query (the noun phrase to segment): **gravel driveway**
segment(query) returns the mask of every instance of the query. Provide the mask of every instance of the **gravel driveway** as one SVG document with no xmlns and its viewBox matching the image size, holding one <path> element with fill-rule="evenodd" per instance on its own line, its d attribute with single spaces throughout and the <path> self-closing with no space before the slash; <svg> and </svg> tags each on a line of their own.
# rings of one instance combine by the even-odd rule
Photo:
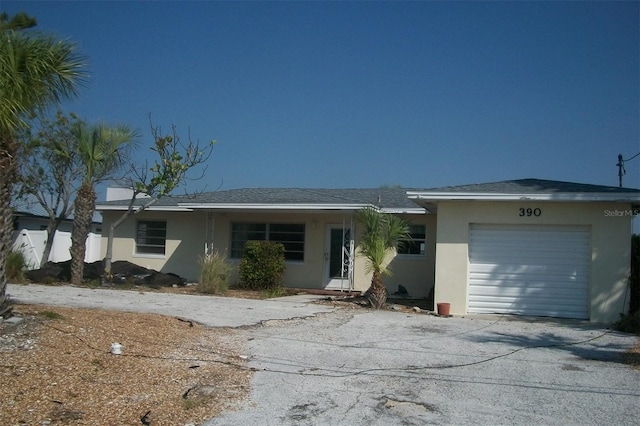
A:
<svg viewBox="0 0 640 426">
<path fill-rule="evenodd" d="M 620 355 L 636 341 L 634 337 L 580 322 L 498 318 L 447 318 L 391 312 L 340 311 L 304 320 L 280 321 L 243 331 L 250 344 L 251 365 L 260 371 L 253 378 L 250 400 L 238 412 L 228 413 L 211 421 L 207 425 L 417 425 L 434 424 L 453 425 L 543 424 L 548 425 L 635 424 L 640 416 L 640 372 L 620 363 Z"/>
<path fill-rule="evenodd" d="M 182 316 L 213 325 L 247 325 L 236 332 L 247 339 L 251 366 L 257 369 L 252 381 L 250 398 L 235 412 L 230 412 L 210 421 L 206 425 L 308 425 L 547 424 L 635 424 L 640 415 L 640 372 L 620 362 L 621 355 L 637 341 L 637 337 L 579 321 L 484 316 L 465 318 L 442 318 L 421 314 L 353 309 L 337 309 L 310 303 L 309 298 L 284 298 L 277 301 L 250 301 L 226 298 L 157 294 L 28 285 L 9 287 L 9 292 L 17 301 L 156 312 Z"/>
</svg>

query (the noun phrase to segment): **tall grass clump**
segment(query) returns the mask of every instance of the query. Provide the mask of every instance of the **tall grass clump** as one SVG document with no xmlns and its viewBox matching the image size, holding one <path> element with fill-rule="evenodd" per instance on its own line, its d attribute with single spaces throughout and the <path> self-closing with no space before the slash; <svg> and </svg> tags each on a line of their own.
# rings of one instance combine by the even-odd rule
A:
<svg viewBox="0 0 640 426">
<path fill-rule="evenodd" d="M 227 255 L 215 250 L 213 253 L 204 255 L 199 258 L 200 276 L 199 282 L 197 288 L 198 292 L 209 294 L 223 294 L 228 290 L 229 282 L 229 278 L 233 268 L 227 260 Z"/>
<path fill-rule="evenodd" d="M 25 278 L 24 273 L 28 266 L 24 254 L 20 251 L 10 250 L 6 258 L 5 269 L 5 273 L 8 280 L 16 282 L 23 282 Z"/>
</svg>

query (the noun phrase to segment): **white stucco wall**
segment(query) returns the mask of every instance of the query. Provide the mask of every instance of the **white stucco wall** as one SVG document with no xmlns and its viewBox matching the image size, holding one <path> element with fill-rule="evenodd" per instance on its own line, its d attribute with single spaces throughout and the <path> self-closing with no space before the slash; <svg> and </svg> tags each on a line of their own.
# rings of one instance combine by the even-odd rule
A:
<svg viewBox="0 0 640 426">
<path fill-rule="evenodd" d="M 631 211 L 631 204 L 618 203 L 517 202 L 460 201 L 439 202 L 438 208 L 435 278 L 435 302 L 450 302 L 452 314 L 466 314 L 467 305 L 468 273 L 469 261 L 468 256 L 469 230 L 471 224 L 558 225 L 580 225 L 590 227 L 592 256 L 589 286 L 589 311 L 590 321 L 608 323 L 619 320 L 619 314 L 625 311 L 628 302 L 627 281 L 630 271 L 630 252 L 631 216 L 614 213 Z M 519 216 L 519 208 L 540 208 L 542 213 L 539 217 L 531 216 Z"/>
<path fill-rule="evenodd" d="M 199 212 L 162 212 L 146 211 L 139 214 L 132 216 L 115 229 L 112 260 L 126 260 L 143 267 L 167 273 L 171 272 L 186 278 L 190 281 L 198 281 L 198 257 L 205 252 L 205 238 L 206 214 Z M 166 255 L 158 255 L 136 254 L 135 248 L 136 224 L 138 220 L 167 220 Z M 119 218 L 122 213 L 105 211 L 103 215 L 103 224 L 102 253 L 106 253 L 106 249 L 108 232 L 111 222 Z"/>
<path fill-rule="evenodd" d="M 207 242 L 208 221 L 212 222 L 212 233 L 213 247 L 221 252 L 230 254 L 231 226 L 233 222 L 280 223 L 305 223 L 305 254 L 303 262 L 287 261 L 284 280 L 287 287 L 324 289 L 325 263 L 325 238 L 327 226 L 351 223 L 351 212 L 309 212 L 248 213 L 242 212 L 211 213 L 203 212 L 161 212 L 145 211 L 128 219 L 115 230 L 113 260 L 126 260 L 147 268 L 175 273 L 194 282 L 198 280 L 198 257 L 204 253 Z M 426 256 L 422 258 L 405 258 L 399 256 L 392 260 L 393 276 L 384 278 L 390 293 L 396 292 L 400 284 L 406 287 L 411 297 L 422 298 L 428 295 L 434 284 L 434 271 L 436 224 L 435 216 L 421 215 L 408 215 L 404 218 L 414 224 L 427 224 L 427 239 Z M 135 253 L 135 242 L 136 224 L 137 220 L 167 220 L 166 254 L 162 256 L 154 255 L 140 255 Z M 366 291 L 370 284 L 371 277 L 366 271 L 364 259 L 357 256 L 355 266 L 355 290 Z M 117 219 L 121 213 L 105 211 L 103 217 L 104 236 L 102 244 L 102 253 L 106 252 L 106 234 L 111 222 Z M 236 269 L 231 278 L 231 282 L 236 284 L 238 277 Z M 354 222 L 357 238 L 359 226 Z M 236 267 L 239 260 L 230 260 Z"/>
</svg>

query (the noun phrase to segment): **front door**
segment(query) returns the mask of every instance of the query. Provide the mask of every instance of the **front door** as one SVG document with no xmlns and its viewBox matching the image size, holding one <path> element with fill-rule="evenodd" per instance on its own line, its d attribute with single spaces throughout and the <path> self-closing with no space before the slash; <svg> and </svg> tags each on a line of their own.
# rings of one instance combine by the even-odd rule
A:
<svg viewBox="0 0 640 426">
<path fill-rule="evenodd" d="M 353 243 L 351 235 L 351 229 L 342 225 L 327 225 L 326 231 L 324 260 L 325 260 L 325 289 L 350 290 L 350 278 L 353 266 Z"/>
</svg>

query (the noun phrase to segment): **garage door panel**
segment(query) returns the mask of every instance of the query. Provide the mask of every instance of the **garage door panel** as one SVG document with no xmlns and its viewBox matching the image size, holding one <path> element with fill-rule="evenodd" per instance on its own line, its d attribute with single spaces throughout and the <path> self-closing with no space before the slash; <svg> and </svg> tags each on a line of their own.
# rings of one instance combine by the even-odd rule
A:
<svg viewBox="0 0 640 426">
<path fill-rule="evenodd" d="M 495 313 L 505 313 L 535 316 L 548 316 L 562 318 L 581 318 L 582 313 L 582 309 L 576 309 L 574 305 L 570 304 L 561 305 L 561 304 L 550 306 L 546 303 L 536 304 L 519 302 L 514 304 L 506 303 L 497 303 L 489 304 L 473 312 L 476 313 L 484 313 L 488 314 Z"/>
<path fill-rule="evenodd" d="M 590 236 L 587 228 L 577 227 L 557 227 L 472 225 L 469 246 L 469 288 L 468 308 L 469 312 L 515 313 L 529 315 L 540 315 L 573 318 L 588 318 L 588 291 L 590 252 Z"/>
<path fill-rule="evenodd" d="M 518 299 L 528 298 L 530 303 L 545 302 L 550 302 L 554 304 L 567 303 L 573 303 L 573 301 L 578 295 L 586 296 L 587 292 L 577 291 L 574 289 L 564 289 L 556 292 L 552 295 L 543 288 L 539 287 L 535 288 L 509 287 L 499 287 L 493 288 L 489 287 L 480 295 L 477 294 L 469 296 L 470 302 L 482 303 L 494 300 L 502 303 L 506 303 L 510 304 L 518 301 Z"/>
<path fill-rule="evenodd" d="M 576 262 L 575 264 L 569 265 L 561 261 L 552 259 L 547 264 L 543 264 L 541 260 L 534 262 L 529 259 L 523 259 L 521 264 L 511 263 L 501 265 L 489 264 L 475 264 L 474 271 L 470 278 L 477 274 L 489 274 L 493 275 L 508 274 L 515 274 L 523 276 L 527 274 L 544 274 L 571 277 L 585 273 L 589 265 L 585 262 Z"/>
<path fill-rule="evenodd" d="M 469 296 L 481 296 L 493 290 L 500 291 L 504 290 L 506 292 L 512 289 L 523 289 L 531 291 L 543 290 L 556 297 L 561 295 L 564 292 L 572 292 L 572 294 L 581 293 L 588 293 L 580 281 L 565 282 L 560 280 L 554 281 L 543 280 L 535 281 L 530 281 L 525 283 L 516 279 L 506 279 L 504 280 L 493 280 L 489 283 L 479 280 L 469 282 L 473 287 L 473 291 L 469 291 Z M 553 286 L 554 290 L 549 292 L 549 286 Z"/>
</svg>

